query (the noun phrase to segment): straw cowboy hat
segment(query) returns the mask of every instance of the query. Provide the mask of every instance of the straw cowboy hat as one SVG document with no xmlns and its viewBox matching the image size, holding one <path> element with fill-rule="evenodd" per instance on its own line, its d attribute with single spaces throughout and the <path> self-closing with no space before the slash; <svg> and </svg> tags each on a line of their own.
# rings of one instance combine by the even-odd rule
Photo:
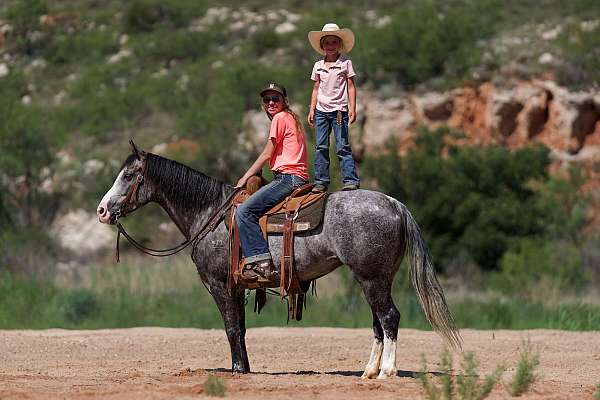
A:
<svg viewBox="0 0 600 400">
<path fill-rule="evenodd" d="M 339 37 L 342 41 L 342 46 L 339 52 L 348 53 L 353 49 L 355 39 L 354 34 L 351 30 L 346 28 L 340 29 L 338 25 L 334 23 L 328 23 L 323 26 L 322 31 L 310 31 L 308 34 L 309 41 L 314 50 L 324 56 L 326 52 L 322 49 L 320 44 L 323 37 L 332 35 Z"/>
</svg>

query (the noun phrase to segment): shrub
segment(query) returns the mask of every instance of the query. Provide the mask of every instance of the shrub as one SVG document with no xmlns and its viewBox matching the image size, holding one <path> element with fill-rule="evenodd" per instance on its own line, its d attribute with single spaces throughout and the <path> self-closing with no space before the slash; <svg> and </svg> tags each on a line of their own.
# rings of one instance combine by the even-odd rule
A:
<svg viewBox="0 0 600 400">
<path fill-rule="evenodd" d="M 540 195 L 538 200 L 542 208 L 547 210 L 548 216 L 546 225 L 548 235 L 553 238 L 566 241 L 578 247 L 584 243 L 583 229 L 593 220 L 589 212 L 592 201 L 591 195 L 582 190 L 584 186 L 590 179 L 589 173 L 585 171 L 581 165 L 571 164 L 565 176 L 555 175 L 541 185 L 538 190 Z"/>
<path fill-rule="evenodd" d="M 63 297 L 60 309 L 62 314 L 66 321 L 73 323 L 77 323 L 94 316 L 98 312 L 99 308 L 96 297 L 93 293 L 87 290 L 74 290 L 76 291 L 69 292 Z"/>
<path fill-rule="evenodd" d="M 513 396 L 519 396 L 528 391 L 532 384 L 537 380 L 538 376 L 535 372 L 535 370 L 539 365 L 539 352 L 535 351 L 529 341 L 526 341 L 521 347 L 519 354 L 519 359 L 517 365 L 517 369 L 512 381 L 505 385 L 508 392 Z"/>
<path fill-rule="evenodd" d="M 184 26 L 189 19 L 198 16 L 207 9 L 207 2 L 201 1 L 190 2 L 185 0 L 135 0 L 130 2 L 125 12 L 124 21 L 126 30 L 133 32 L 152 31 L 158 26 L 163 26 L 169 28 L 179 28 Z"/>
<path fill-rule="evenodd" d="M 412 3 L 398 9 L 392 16 L 391 23 L 381 28 L 368 28 L 360 32 L 361 46 L 357 48 L 355 54 L 358 64 L 362 65 L 367 78 L 383 84 L 390 76 L 403 85 L 412 86 L 434 77 L 443 75 L 460 76 L 470 67 L 477 64 L 478 52 L 475 42 L 493 34 L 498 21 L 494 11 L 502 6 L 495 0 L 491 1 L 454 3 L 452 7 L 445 7 L 441 2 L 429 1 Z"/>
<path fill-rule="evenodd" d="M 581 288 L 586 283 L 586 276 L 583 272 L 581 254 L 577 248 L 570 244 L 562 242 L 550 242 L 541 238 L 525 238 L 520 240 L 502 256 L 500 263 L 500 271 L 497 284 L 504 292 L 514 294 L 523 297 L 533 298 L 538 297 L 542 300 L 548 300 L 553 294 L 559 295 L 561 290 Z"/>
<path fill-rule="evenodd" d="M 487 374 L 482 384 L 479 382 L 478 363 L 473 353 L 468 352 L 463 355 L 463 361 L 461 364 L 464 372 L 453 376 L 453 362 L 451 353 L 445 348 L 440 355 L 440 366 L 441 370 L 440 379 L 442 385 L 441 392 L 428 376 L 426 361 L 423 356 L 423 367 L 421 372 L 418 377 L 425 392 L 428 399 L 435 400 L 443 398 L 447 400 L 454 398 L 465 400 L 480 400 L 486 398 L 490 393 L 494 386 L 500 379 L 505 370 L 505 366 L 499 365 L 491 374 Z"/>
<path fill-rule="evenodd" d="M 582 30 L 579 22 L 573 23 L 567 25 L 559 39 L 559 45 L 565 57 L 565 62 L 560 65 L 558 69 L 558 79 L 561 84 L 579 88 L 584 88 L 588 86 L 590 82 L 597 82 L 600 78 L 600 27 L 596 26 L 593 30 Z"/>
<path fill-rule="evenodd" d="M 205 393 L 209 396 L 224 397 L 226 389 L 224 381 L 222 378 L 212 374 L 209 374 L 207 379 L 203 386 Z"/>
<path fill-rule="evenodd" d="M 53 115 L 43 108 L 22 105 L 19 100 L 20 83 L 14 80 L 8 86 L 6 92 L 2 90 L 0 97 L 0 147 L 2 151 L 0 158 L 0 189 L 3 193 L 0 199 L 0 214 L 7 223 L 0 226 L 0 232 L 5 228 L 30 228 L 44 227 L 51 223 L 57 210 L 61 193 L 57 187 L 43 187 L 43 183 L 51 178 L 55 161 L 55 151 L 61 142 L 61 136 L 53 131 Z"/>
<path fill-rule="evenodd" d="M 205 58 L 211 55 L 211 51 L 218 46 L 226 43 L 225 29 L 214 28 L 207 31 L 201 32 L 192 32 L 167 29 L 161 29 L 151 34 L 141 35 L 137 38 L 132 39 L 132 43 L 135 49 L 136 56 L 153 61 L 167 62 L 172 59 L 184 59 L 190 61 Z"/>
<path fill-rule="evenodd" d="M 5 272 L 7 271 L 28 276 L 43 275 L 52 272 L 55 262 L 57 252 L 55 247 L 47 233 L 40 228 L 28 227 L 11 228 L 6 226 L 0 226 L 0 272 Z"/>
<path fill-rule="evenodd" d="M 65 64 L 68 63 L 76 63 L 80 65 L 87 62 L 104 62 L 107 56 L 117 52 L 119 47 L 116 37 L 112 31 L 94 31 L 92 32 L 81 32 L 73 34 L 67 33 L 58 34 L 60 33 L 53 34 L 45 47 L 43 51 L 43 55 L 49 62 Z"/>
<path fill-rule="evenodd" d="M 443 128 L 432 132 L 422 127 L 417 138 L 415 147 L 403 158 L 397 155 L 395 144 L 391 143 L 387 154 L 368 159 L 366 163 L 367 173 L 378 180 L 382 190 L 407 204 L 422 228 L 436 262 L 443 265 L 459 254 L 465 254 L 485 269 L 496 269 L 503 254 L 515 239 L 544 233 L 546 212 L 536 200 L 536 193 L 531 186 L 531 182 L 536 180 L 543 181 L 547 179 L 547 168 L 549 164 L 549 150 L 542 146 L 527 147 L 514 151 L 499 146 L 480 149 L 458 147 L 446 144 L 446 140 L 461 134 Z"/>
<path fill-rule="evenodd" d="M 47 13 L 47 5 L 45 0 L 22 0 L 14 2 L 7 10 L 6 15 L 7 19 L 14 25 L 16 32 L 20 35 L 24 35 L 29 31 L 36 29 L 39 24 L 39 17 Z"/>
</svg>

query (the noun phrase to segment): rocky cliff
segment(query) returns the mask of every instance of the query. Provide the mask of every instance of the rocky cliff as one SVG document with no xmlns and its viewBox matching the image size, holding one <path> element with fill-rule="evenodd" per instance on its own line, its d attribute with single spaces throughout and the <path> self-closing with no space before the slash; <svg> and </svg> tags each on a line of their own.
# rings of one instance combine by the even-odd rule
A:
<svg viewBox="0 0 600 400">
<path fill-rule="evenodd" d="M 433 128 L 445 125 L 465 133 L 465 145 L 480 145 L 503 144 L 514 149 L 532 142 L 541 142 L 549 147 L 558 160 L 573 161 L 600 161 L 600 91 L 571 92 L 550 80 L 522 81 L 512 87 L 498 87 L 492 83 L 484 83 L 478 86 L 460 87 L 445 93 L 410 94 L 404 97 L 381 99 L 375 93 L 365 92 L 360 93 L 360 133 L 354 142 L 359 155 L 380 149 L 391 136 L 397 138 L 401 146 L 411 142 L 418 127 L 424 125 Z"/>
</svg>

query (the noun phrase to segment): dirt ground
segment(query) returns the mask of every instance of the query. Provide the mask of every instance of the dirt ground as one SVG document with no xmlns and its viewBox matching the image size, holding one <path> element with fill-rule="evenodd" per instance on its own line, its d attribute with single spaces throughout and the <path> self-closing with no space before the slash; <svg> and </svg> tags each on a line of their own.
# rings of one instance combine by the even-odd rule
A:
<svg viewBox="0 0 600 400">
<path fill-rule="evenodd" d="M 360 375 L 369 355 L 371 344 L 371 329 L 307 328 L 269 328 L 250 329 L 246 335 L 252 373 L 247 375 L 231 375 L 228 343 L 222 330 L 146 328 L 88 331 L 47 330 L 41 331 L 0 331 L 0 399 L 106 398 L 111 399 L 188 399 L 205 397 L 203 385 L 210 373 L 223 377 L 226 387 L 226 397 L 250 399 L 312 398 L 335 399 L 398 399 L 425 398 L 415 375 L 421 368 L 421 354 L 426 355 L 430 372 L 438 371 L 439 352 L 443 345 L 436 333 L 404 329 L 400 331 L 397 358 L 398 376 L 387 380 L 361 380 Z M 600 332 L 569 332 L 545 330 L 517 331 L 485 331 L 463 330 L 464 350 L 474 351 L 480 362 L 480 372 L 489 374 L 498 363 L 506 362 L 511 366 L 504 376 L 507 381 L 513 373 L 519 347 L 527 338 L 541 350 L 540 379 L 523 399 L 591 399 L 596 384 L 600 382 Z M 511 398 L 499 383 L 488 398 L 495 399 Z M 455 366 L 460 357 L 455 353 Z"/>
</svg>

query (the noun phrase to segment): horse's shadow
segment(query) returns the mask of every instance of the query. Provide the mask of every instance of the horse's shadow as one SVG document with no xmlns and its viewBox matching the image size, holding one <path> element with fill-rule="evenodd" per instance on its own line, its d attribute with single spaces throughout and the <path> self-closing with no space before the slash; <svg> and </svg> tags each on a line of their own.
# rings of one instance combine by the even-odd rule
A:
<svg viewBox="0 0 600 400">
<path fill-rule="evenodd" d="M 326 375 L 349 376 L 362 377 L 363 370 L 357 371 L 339 370 L 322 372 L 309 370 L 303 370 L 301 371 L 292 371 L 270 372 L 250 372 L 250 375 L 268 375 L 272 376 L 289 375 Z M 397 375 L 398 377 L 409 378 L 418 378 L 422 372 L 418 371 L 412 371 L 398 370 Z M 212 373 L 218 372 L 219 373 L 231 373 L 231 369 L 219 368 L 214 368 L 212 369 L 206 369 L 207 372 Z M 441 376 L 448 375 L 446 373 L 435 371 L 428 371 L 427 374 L 435 376 Z"/>
</svg>

